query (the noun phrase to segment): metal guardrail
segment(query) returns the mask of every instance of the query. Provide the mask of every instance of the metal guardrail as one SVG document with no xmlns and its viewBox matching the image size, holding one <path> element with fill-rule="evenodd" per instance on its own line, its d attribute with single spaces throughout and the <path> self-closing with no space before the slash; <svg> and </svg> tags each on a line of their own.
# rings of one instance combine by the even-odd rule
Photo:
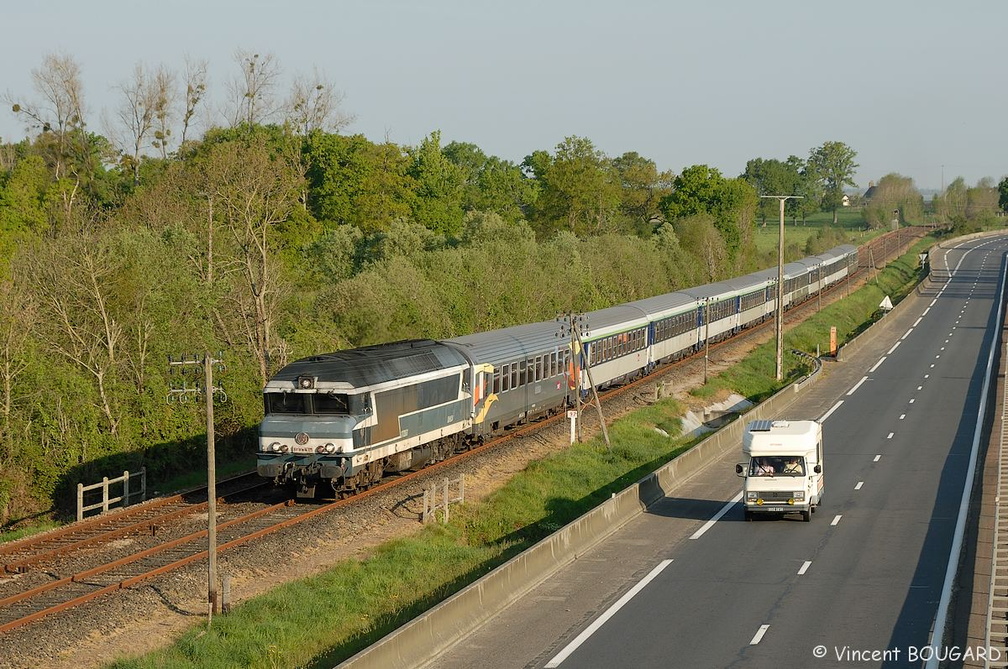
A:
<svg viewBox="0 0 1008 669">
<path fill-rule="evenodd" d="M 85 486 L 81 483 L 78 484 L 77 493 L 77 510 L 76 517 L 77 521 L 82 521 L 86 512 L 101 509 L 101 513 L 106 513 L 115 505 L 121 503 L 122 508 L 128 506 L 132 496 L 140 495 L 140 501 L 146 500 L 146 470 L 143 466 L 139 473 L 131 475 L 129 471 L 124 471 L 122 476 L 112 479 L 104 476 L 101 482 Z M 101 501 L 88 505 L 84 504 L 85 493 L 98 489 L 102 489 L 102 497 Z M 110 498 L 109 487 L 121 483 L 123 485 L 122 495 Z M 130 477 L 140 477 L 140 489 L 136 491 L 130 491 Z"/>
</svg>

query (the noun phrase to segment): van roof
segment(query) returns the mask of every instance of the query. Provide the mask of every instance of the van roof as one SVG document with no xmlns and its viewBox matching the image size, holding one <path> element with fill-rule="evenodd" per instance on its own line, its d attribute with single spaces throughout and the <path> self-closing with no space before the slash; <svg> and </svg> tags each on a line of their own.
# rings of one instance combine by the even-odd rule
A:
<svg viewBox="0 0 1008 669">
<path fill-rule="evenodd" d="M 815 449 L 821 434 L 821 426 L 817 421 L 811 420 L 788 421 L 784 420 L 758 420 L 749 422 L 743 435 L 743 451 L 748 454 L 763 454 L 767 455 L 804 452 Z"/>
</svg>

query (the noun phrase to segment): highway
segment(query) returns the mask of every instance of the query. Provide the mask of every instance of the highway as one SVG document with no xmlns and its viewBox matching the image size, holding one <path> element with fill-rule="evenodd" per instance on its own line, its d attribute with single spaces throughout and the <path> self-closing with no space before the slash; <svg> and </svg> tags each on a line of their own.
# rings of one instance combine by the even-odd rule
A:
<svg viewBox="0 0 1008 669">
<path fill-rule="evenodd" d="M 930 262 L 953 271 L 952 279 L 909 297 L 906 304 L 873 328 L 871 340 L 850 360 L 828 364 L 823 379 L 791 406 L 785 419 L 824 419 L 825 505 L 806 524 L 797 516 L 745 523 L 740 503 L 741 480 L 734 473 L 741 449 L 710 465 L 595 548 L 573 562 L 430 664 L 438 668 L 487 667 L 613 668 L 618 667 L 919 667 L 928 657 L 936 616 L 946 611 L 950 556 L 959 557 L 954 544 L 970 467 L 979 439 L 977 431 L 1003 287 L 1003 268 L 1008 237 L 969 241 Z"/>
</svg>

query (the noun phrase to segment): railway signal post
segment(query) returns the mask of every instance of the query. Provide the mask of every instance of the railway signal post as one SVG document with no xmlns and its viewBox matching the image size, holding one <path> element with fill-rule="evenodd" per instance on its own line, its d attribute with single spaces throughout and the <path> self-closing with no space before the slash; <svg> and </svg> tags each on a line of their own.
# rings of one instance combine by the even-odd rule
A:
<svg viewBox="0 0 1008 669">
<path fill-rule="evenodd" d="M 575 373 L 576 385 L 575 389 L 577 407 L 576 416 L 577 427 L 578 441 L 581 441 L 580 419 L 583 404 L 581 400 L 582 388 L 579 358 L 583 361 L 583 368 L 588 379 L 589 386 L 593 395 L 593 400 L 584 404 L 594 403 L 597 410 L 603 435 L 607 446 L 611 445 L 599 397 L 593 381 L 588 357 L 585 353 L 584 345 L 581 338 L 582 334 L 587 334 L 587 316 L 583 314 L 566 313 L 556 318 L 561 327 L 556 335 L 560 337 L 569 337 L 572 365 L 572 369 Z"/>
<path fill-rule="evenodd" d="M 213 400 L 215 394 L 219 394 L 226 402 L 226 395 L 220 385 L 214 385 L 213 372 L 215 366 L 219 369 L 223 369 L 222 351 L 215 359 L 208 351 L 201 358 L 196 354 L 175 359 L 169 355 L 169 368 L 171 372 L 185 372 L 191 370 L 193 376 L 197 379 L 202 371 L 203 385 L 195 384 L 190 387 L 184 379 L 180 385 L 172 384 L 169 390 L 168 400 L 176 399 L 182 401 L 191 396 L 203 395 L 205 399 L 207 440 L 208 506 L 208 627 L 217 608 L 216 531 L 216 497 Z"/>
</svg>

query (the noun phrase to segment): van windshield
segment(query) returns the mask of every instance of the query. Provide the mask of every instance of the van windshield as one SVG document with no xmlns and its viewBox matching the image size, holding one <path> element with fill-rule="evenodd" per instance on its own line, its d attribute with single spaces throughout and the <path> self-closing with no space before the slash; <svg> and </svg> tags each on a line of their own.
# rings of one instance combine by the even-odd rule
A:
<svg viewBox="0 0 1008 669">
<path fill-rule="evenodd" d="M 760 456 L 751 458 L 749 476 L 804 476 L 806 471 L 804 458 L 797 456 Z"/>
</svg>

